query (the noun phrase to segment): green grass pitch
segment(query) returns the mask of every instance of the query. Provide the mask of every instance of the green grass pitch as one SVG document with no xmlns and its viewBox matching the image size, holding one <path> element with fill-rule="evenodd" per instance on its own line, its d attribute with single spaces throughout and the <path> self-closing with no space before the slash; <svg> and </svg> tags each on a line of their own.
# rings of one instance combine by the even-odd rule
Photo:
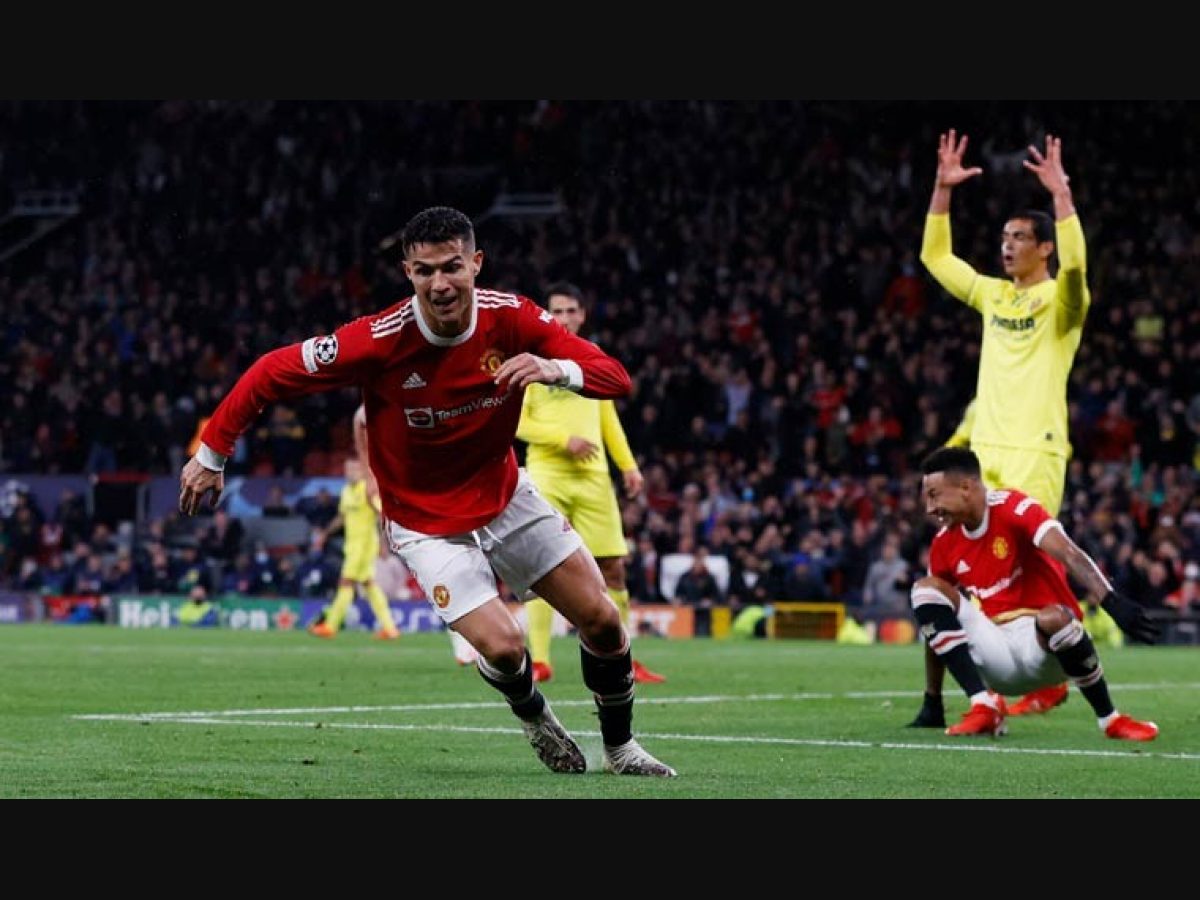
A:
<svg viewBox="0 0 1200 900">
<path fill-rule="evenodd" d="M 407 635 L 393 644 L 350 633 L 325 643 L 302 633 L 19 625 L 0 627 L 0 797 L 279 798 L 685 798 L 1200 797 L 1200 653 L 1185 647 L 1107 649 L 1101 653 L 1118 708 L 1161 725 L 1161 736 L 1150 744 L 1131 744 L 1104 739 L 1079 692 L 1049 715 L 1011 719 L 1007 737 L 963 739 L 903 727 L 917 709 L 922 678 L 919 646 L 854 647 L 802 641 L 642 640 L 634 654 L 669 678 L 667 684 L 639 686 L 634 727 L 645 747 L 680 771 L 676 780 L 617 777 L 596 771 L 580 776 L 553 775 L 539 764 L 506 708 L 471 668 L 457 667 L 444 634 Z M 556 678 L 544 688 L 564 724 L 578 736 L 592 764 L 598 764 L 600 741 L 592 703 L 580 680 L 577 644 L 558 638 L 554 646 Z M 967 704 L 957 691 L 947 695 L 948 715 L 957 718 Z"/>
</svg>

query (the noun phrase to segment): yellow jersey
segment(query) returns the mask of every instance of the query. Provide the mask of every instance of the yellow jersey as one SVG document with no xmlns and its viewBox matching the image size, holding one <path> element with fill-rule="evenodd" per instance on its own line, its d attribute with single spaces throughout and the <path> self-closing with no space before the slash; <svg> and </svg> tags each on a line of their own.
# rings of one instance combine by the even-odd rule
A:
<svg viewBox="0 0 1200 900">
<path fill-rule="evenodd" d="M 929 214 L 926 221 L 921 258 L 933 276 L 949 293 L 983 315 L 983 336 L 977 384 L 975 414 L 970 433 L 970 443 L 1033 450 L 1069 457 L 1071 449 L 1068 437 L 1067 381 L 1091 299 L 1086 283 L 1085 241 L 1079 218 L 1075 214 L 1055 224 L 1060 267 L 1057 277 L 1020 290 L 1009 280 L 980 275 L 968 263 L 953 255 L 949 214 Z"/>
<path fill-rule="evenodd" d="M 339 511 L 343 518 L 345 543 L 357 545 L 378 541 L 377 506 L 371 503 L 367 493 L 367 485 L 365 479 L 354 483 L 347 483 L 340 494 Z"/>
<path fill-rule="evenodd" d="M 621 472 L 636 469 L 636 463 L 621 424 L 613 401 L 588 398 L 569 390 L 540 384 L 532 384 L 526 389 L 516 437 L 527 443 L 526 468 L 531 472 L 569 474 L 587 471 L 608 472 L 608 467 L 604 452 L 597 453 L 588 460 L 580 460 L 567 452 L 567 440 L 573 436 L 581 437 L 604 449 Z"/>
</svg>

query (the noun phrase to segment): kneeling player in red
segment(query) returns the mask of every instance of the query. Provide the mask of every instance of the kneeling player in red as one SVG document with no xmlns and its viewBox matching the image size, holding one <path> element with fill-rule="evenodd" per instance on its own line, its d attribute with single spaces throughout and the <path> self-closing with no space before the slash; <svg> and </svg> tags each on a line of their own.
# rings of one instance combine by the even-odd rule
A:
<svg viewBox="0 0 1200 900">
<path fill-rule="evenodd" d="M 1149 742 L 1158 734 L 1158 726 L 1119 713 L 1113 705 L 1095 647 L 1081 623 L 1081 610 L 1069 586 L 1063 567 L 1096 598 L 1126 634 L 1138 641 L 1153 643 L 1159 630 L 1139 605 L 1115 592 L 1091 558 L 1077 546 L 1040 504 L 1018 491 L 990 491 L 983 485 L 978 457 L 966 448 L 941 448 L 924 461 L 922 491 L 926 512 L 942 525 L 929 550 L 930 575 L 917 581 L 912 590 L 912 607 L 922 635 L 970 699 L 972 709 L 946 733 L 1000 735 L 1006 731 L 1004 702 L 997 694 L 1020 694 L 1072 680 L 1094 710 L 1102 733 L 1111 738 Z"/>
</svg>

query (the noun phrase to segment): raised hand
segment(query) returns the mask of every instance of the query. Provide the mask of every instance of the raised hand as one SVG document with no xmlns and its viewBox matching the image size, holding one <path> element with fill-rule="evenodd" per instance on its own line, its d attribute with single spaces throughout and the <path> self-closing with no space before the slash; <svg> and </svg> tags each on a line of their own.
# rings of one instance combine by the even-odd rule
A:
<svg viewBox="0 0 1200 900">
<path fill-rule="evenodd" d="M 1022 165 L 1037 176 L 1041 184 L 1053 195 L 1068 191 L 1069 178 L 1063 169 L 1061 139 L 1047 134 L 1046 139 L 1046 148 L 1044 156 L 1033 144 L 1028 147 L 1032 160 L 1025 160 Z"/>
<path fill-rule="evenodd" d="M 979 167 L 963 167 L 963 159 L 968 143 L 968 138 L 965 134 L 959 138 L 955 129 L 951 129 L 946 133 L 939 135 L 938 161 L 936 180 L 937 187 L 949 188 L 954 187 L 973 177 L 981 175 L 983 170 Z"/>
</svg>

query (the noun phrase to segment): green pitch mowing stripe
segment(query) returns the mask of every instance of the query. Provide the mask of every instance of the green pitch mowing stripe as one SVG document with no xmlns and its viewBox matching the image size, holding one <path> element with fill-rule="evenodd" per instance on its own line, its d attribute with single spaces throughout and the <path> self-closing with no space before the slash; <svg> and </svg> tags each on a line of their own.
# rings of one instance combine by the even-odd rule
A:
<svg viewBox="0 0 1200 900">
<path fill-rule="evenodd" d="M 939 732 L 904 728 L 916 709 L 922 681 L 921 648 L 782 641 L 635 640 L 635 656 L 668 677 L 667 684 L 639 686 L 634 726 L 647 748 L 681 772 L 675 780 L 553 775 L 540 766 L 508 712 L 472 669 L 456 667 L 445 635 L 407 635 L 392 645 L 355 633 L 320 642 L 302 633 L 124 629 L 40 625 L 0 627 L 0 796 L 7 797 L 1168 797 L 1200 797 L 1200 715 L 1196 703 L 1198 650 L 1182 647 L 1101 649 L 1119 708 L 1161 725 L 1159 740 L 1137 745 L 1106 740 L 1079 693 L 1048 715 L 1012 719 L 1006 738 L 951 740 Z M 555 678 L 543 688 L 595 766 L 601 750 L 593 707 L 579 676 L 578 646 L 566 638 L 554 641 Z M 947 694 L 948 716 L 957 717 L 967 707 L 964 697 Z"/>
</svg>

